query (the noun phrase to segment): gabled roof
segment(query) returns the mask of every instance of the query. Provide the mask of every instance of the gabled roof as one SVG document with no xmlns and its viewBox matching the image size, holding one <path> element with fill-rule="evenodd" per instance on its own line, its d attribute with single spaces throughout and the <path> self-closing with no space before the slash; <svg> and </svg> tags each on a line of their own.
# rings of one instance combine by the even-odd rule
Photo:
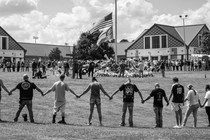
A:
<svg viewBox="0 0 210 140">
<path fill-rule="evenodd" d="M 200 24 L 198 25 L 189 25 L 185 26 L 183 29 L 183 26 L 176 26 L 175 28 L 176 30 L 179 34 L 182 39 L 184 39 L 184 29 L 185 27 L 185 41 L 186 45 L 189 45 L 192 41 L 194 38 L 200 31 L 205 25 L 206 24 Z"/>
<path fill-rule="evenodd" d="M 0 25 L 0 35 L 5 35 L 9 37 L 12 41 L 12 43 L 8 42 L 11 43 L 9 45 L 9 49 L 12 50 L 24 50 L 22 51 L 26 52 L 26 49 L 24 49 L 11 35 L 10 37 L 10 33 L 9 35 Z"/>
<path fill-rule="evenodd" d="M 134 42 L 119 42 L 121 43 L 117 43 L 117 53 L 118 57 L 120 55 L 125 55 L 125 50 Z M 115 52 L 115 43 L 109 43 L 109 44 L 113 49 Z"/>
<path fill-rule="evenodd" d="M 205 26 L 208 30 L 208 27 L 204 24 L 189 25 L 181 26 L 173 26 L 158 24 L 154 24 L 151 28 L 144 30 L 137 38 L 127 49 L 127 50 L 130 49 L 133 45 L 134 44 L 146 34 L 155 26 L 156 26 L 162 30 L 167 33 L 180 42 L 184 43 L 184 26 L 185 28 L 185 44 L 188 45 L 192 42 L 195 37 L 204 27 Z"/>
<path fill-rule="evenodd" d="M 173 26 L 164 25 L 158 24 L 156 24 L 156 25 L 169 34 L 181 42 L 183 42 L 183 40 L 176 30 Z"/>
<path fill-rule="evenodd" d="M 27 43 L 19 42 L 20 45 L 24 47 L 27 51 L 26 56 L 32 56 L 43 57 L 48 56 L 51 50 L 53 50 L 53 48 L 59 48 L 60 52 L 61 50 L 61 54 L 63 57 L 67 57 L 66 54 L 71 54 L 70 50 L 70 46 L 71 47 L 73 46 L 57 45 L 47 44 L 43 44 Z"/>
</svg>

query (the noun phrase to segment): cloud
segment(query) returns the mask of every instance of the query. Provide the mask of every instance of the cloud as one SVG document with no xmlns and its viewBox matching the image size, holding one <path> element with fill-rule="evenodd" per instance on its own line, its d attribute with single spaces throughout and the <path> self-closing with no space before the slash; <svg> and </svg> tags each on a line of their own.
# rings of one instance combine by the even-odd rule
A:
<svg viewBox="0 0 210 140">
<path fill-rule="evenodd" d="M 57 13 L 57 15 L 53 18 L 51 20 L 49 24 L 44 30 L 39 33 L 41 41 L 47 42 L 49 43 L 62 44 L 67 43 L 71 44 L 75 44 L 78 39 L 81 32 L 87 31 L 90 28 L 88 22 L 89 24 L 90 18 L 90 14 L 85 7 L 78 6 L 73 8 L 71 13 Z"/>
<path fill-rule="evenodd" d="M 30 13 L 26 14 L 18 15 L 18 14 L 2 17 L 0 17 L 0 25 L 11 35 L 18 41 L 26 41 L 31 40 L 29 39 L 33 37 L 31 36 L 38 34 L 36 33 L 44 29 L 47 24 L 48 26 L 49 21 L 49 17 L 38 11 L 31 11 Z"/>
<path fill-rule="evenodd" d="M 201 24 L 207 24 L 207 26 L 210 26 L 210 0 L 208 0 L 207 3 L 206 3 L 196 10 L 188 10 L 183 12 L 182 15 L 187 15 L 189 16 L 185 19 L 185 23 L 186 25 Z M 180 19 L 179 15 L 163 14 L 161 15 L 154 15 L 152 19 L 152 22 L 155 23 L 164 24 L 174 26 L 178 26 L 183 25 L 183 21 Z"/>
<path fill-rule="evenodd" d="M 36 9 L 37 7 L 37 3 L 38 5 L 39 0 L 1 0 L 0 3 L 0 15 L 6 16 L 4 15 L 18 14 L 29 13 L 31 11 Z"/>
<path fill-rule="evenodd" d="M 69 11 L 61 12 L 49 16 L 44 14 L 40 11 L 37 11 L 37 7 L 39 3 L 39 0 L 0 0 L 0 16 L 2 11 L 6 12 L 0 17 L 0 25 L 18 41 L 25 42 L 34 42 L 33 38 L 34 34 L 40 38 L 36 41 L 39 43 L 61 44 L 68 43 L 71 45 L 76 44 L 79 37 L 81 33 L 87 31 L 91 28 L 93 23 L 98 21 L 111 12 L 114 12 L 114 0 L 108 0 L 104 1 L 100 0 L 71 0 L 71 7 Z M 151 27 L 155 23 L 164 24 L 174 26 L 178 25 L 182 25 L 182 21 L 178 15 L 164 14 L 158 15 L 158 9 L 155 9 L 151 3 L 145 0 L 118 0 L 118 42 L 122 39 L 134 40 L 140 35 L 142 31 Z M 196 10 L 188 10 L 183 12 L 183 15 L 188 13 L 188 19 L 186 19 L 186 24 L 196 24 L 205 23 L 210 26 L 210 0 L 208 0 L 202 7 Z M 18 5 L 18 10 L 14 5 Z M 14 10 L 11 10 L 13 6 Z"/>
<path fill-rule="evenodd" d="M 206 23 L 210 28 L 210 19 L 209 21 L 210 17 L 210 0 L 208 0 L 206 4 L 205 2 L 204 6 L 203 4 L 202 7 L 198 9 L 193 11 L 193 10 L 184 11 L 186 12 L 184 13 L 188 15 L 188 20 L 186 20 L 187 23 L 192 24 L 202 24 Z"/>
</svg>

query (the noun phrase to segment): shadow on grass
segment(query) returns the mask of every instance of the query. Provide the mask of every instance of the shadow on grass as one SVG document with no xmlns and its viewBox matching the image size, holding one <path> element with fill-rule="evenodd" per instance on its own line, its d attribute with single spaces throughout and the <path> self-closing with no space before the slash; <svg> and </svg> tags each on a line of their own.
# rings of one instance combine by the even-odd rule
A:
<svg viewBox="0 0 210 140">
<path fill-rule="evenodd" d="M 0 123 L 13 123 L 15 122 L 11 121 L 1 120 Z"/>
</svg>

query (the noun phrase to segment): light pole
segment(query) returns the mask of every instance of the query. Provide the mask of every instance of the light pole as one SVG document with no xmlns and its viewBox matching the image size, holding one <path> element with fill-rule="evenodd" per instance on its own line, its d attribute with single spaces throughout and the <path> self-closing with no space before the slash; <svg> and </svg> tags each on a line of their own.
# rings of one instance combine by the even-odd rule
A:
<svg viewBox="0 0 210 140">
<path fill-rule="evenodd" d="M 184 43 L 183 41 L 184 45 L 184 48 L 186 48 L 186 58 L 188 61 L 189 57 L 189 46 L 185 44 L 185 19 L 189 16 L 187 15 L 183 15 L 185 16 L 180 15 L 179 17 L 183 20 L 183 25 L 184 39 Z"/>
<path fill-rule="evenodd" d="M 34 41 L 35 39 L 35 45 L 36 43 L 37 38 L 38 40 L 38 36 L 33 36 Z"/>
</svg>

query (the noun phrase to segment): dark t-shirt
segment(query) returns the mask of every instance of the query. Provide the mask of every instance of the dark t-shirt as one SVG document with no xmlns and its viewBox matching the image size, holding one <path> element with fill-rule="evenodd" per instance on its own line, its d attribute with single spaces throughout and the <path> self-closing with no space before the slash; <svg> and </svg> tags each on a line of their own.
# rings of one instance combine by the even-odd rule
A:
<svg viewBox="0 0 210 140">
<path fill-rule="evenodd" d="M 173 97 L 172 102 L 177 103 L 183 103 L 184 101 L 184 88 L 181 84 L 177 83 L 173 85 L 172 86 L 172 90 L 171 91 L 173 95 Z"/>
<path fill-rule="evenodd" d="M 28 81 L 25 81 L 21 82 L 15 87 L 20 90 L 20 100 L 32 100 L 33 96 L 33 89 L 36 89 L 36 85 L 35 84 Z"/>
<path fill-rule="evenodd" d="M 127 102 L 131 103 L 134 102 L 134 92 L 138 92 L 139 90 L 135 84 L 127 83 L 128 84 L 124 84 L 118 89 L 121 91 L 123 91 L 123 102 Z"/>
<path fill-rule="evenodd" d="M 164 90 L 160 88 L 157 88 L 153 90 L 150 95 L 152 97 L 154 97 L 153 106 L 159 107 L 163 107 L 163 100 L 162 102 L 163 97 L 167 96 L 166 95 Z"/>
</svg>

